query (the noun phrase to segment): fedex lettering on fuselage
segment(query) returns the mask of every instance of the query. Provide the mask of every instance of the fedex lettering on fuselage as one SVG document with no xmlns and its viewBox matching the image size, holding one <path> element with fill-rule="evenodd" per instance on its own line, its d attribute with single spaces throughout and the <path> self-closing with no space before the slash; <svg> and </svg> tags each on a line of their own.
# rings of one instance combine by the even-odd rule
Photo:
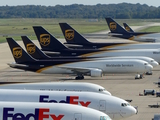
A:
<svg viewBox="0 0 160 120">
<path fill-rule="evenodd" d="M 39 100 L 39 102 L 46 102 L 53 103 L 51 102 L 56 103 L 61 103 L 74 104 L 78 105 L 80 102 L 80 105 L 87 107 L 88 107 L 88 105 L 92 102 L 90 101 L 85 102 L 83 101 L 79 101 L 79 96 L 66 96 L 66 100 L 59 100 L 61 101 L 53 100 L 49 100 L 49 96 L 47 95 L 40 95 Z"/>
<path fill-rule="evenodd" d="M 46 120 L 50 118 L 50 117 L 54 120 L 61 120 L 64 116 L 65 115 L 61 114 L 57 116 L 54 114 L 49 113 L 50 111 L 50 109 L 48 108 L 37 108 L 35 109 L 35 113 L 29 113 L 26 115 L 25 115 L 22 113 L 16 113 L 14 112 L 14 108 L 4 108 L 3 111 L 3 120 L 30 120 L 30 118 L 34 119 L 35 120 L 44 120 L 44 119 Z"/>
</svg>

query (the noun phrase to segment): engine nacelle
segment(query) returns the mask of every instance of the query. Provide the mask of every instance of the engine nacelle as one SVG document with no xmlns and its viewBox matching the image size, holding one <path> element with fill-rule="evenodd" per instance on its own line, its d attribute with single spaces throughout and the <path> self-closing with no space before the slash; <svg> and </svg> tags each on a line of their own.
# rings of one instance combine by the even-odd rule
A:
<svg viewBox="0 0 160 120">
<path fill-rule="evenodd" d="M 90 76 L 93 77 L 102 77 L 102 70 L 100 69 L 92 69 L 90 72 Z"/>
</svg>

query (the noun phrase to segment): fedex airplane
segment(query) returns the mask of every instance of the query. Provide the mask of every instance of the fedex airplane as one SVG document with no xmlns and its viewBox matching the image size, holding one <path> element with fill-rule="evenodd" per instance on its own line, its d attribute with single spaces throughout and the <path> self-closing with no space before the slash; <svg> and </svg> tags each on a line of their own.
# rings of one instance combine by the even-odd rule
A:
<svg viewBox="0 0 160 120">
<path fill-rule="evenodd" d="M 0 101 L 4 101 L 21 102 L 31 102 L 50 103 L 57 103 L 72 104 L 81 106 L 95 109 L 105 113 L 106 114 L 112 119 L 123 119 L 131 116 L 137 114 L 137 110 L 126 101 L 120 98 L 113 96 L 102 94 L 91 92 L 76 92 L 62 91 L 64 92 L 58 91 L 53 92 L 49 91 L 25 90 L 5 89 L 1 89 L 0 92 Z"/>
<path fill-rule="evenodd" d="M 33 90 L 52 91 L 70 91 L 85 92 L 85 91 L 88 92 L 95 92 L 104 94 L 109 95 L 110 95 L 112 94 L 103 87 L 97 84 L 81 82 L 41 82 L 39 83 L 27 83 L 11 84 L 6 84 L 0 85 L 0 89 L 20 89 Z"/>
<path fill-rule="evenodd" d="M 84 79 L 84 75 L 87 75 L 93 77 L 100 77 L 103 75 L 101 74 L 114 73 L 118 73 L 122 74 L 127 73 L 144 73 L 152 70 L 153 66 L 152 66 L 147 62 L 142 60 L 132 59 L 126 59 L 118 60 L 120 59 L 112 60 L 90 60 L 70 59 L 64 60 L 66 59 L 52 60 L 38 60 L 34 59 L 28 54 L 18 45 L 16 41 L 15 41 L 11 38 L 7 38 L 7 41 L 10 47 L 10 49 L 16 62 L 17 63 L 10 63 L 8 64 L 10 67 L 24 70 L 29 71 L 41 73 L 50 74 L 72 74 L 77 75 L 76 79 Z"/>
<path fill-rule="evenodd" d="M 134 32 L 134 31 L 132 32 L 128 31 L 123 28 L 116 22 L 111 18 L 109 17 L 107 18 L 105 18 L 107 23 L 110 30 L 111 31 L 108 35 L 115 37 L 122 38 L 126 39 L 133 40 L 141 42 L 160 42 L 160 33 L 150 32 Z"/>
<path fill-rule="evenodd" d="M 47 103 L 23 102 L 2 102 L 1 100 L 0 105 L 0 119 L 3 120 L 111 120 L 109 116 L 102 112 L 90 108 L 79 106 L 69 104 L 57 103 L 51 104 L 53 103 Z"/>
<path fill-rule="evenodd" d="M 106 50 L 104 49 L 111 50 L 115 50 L 132 49 L 153 49 L 160 48 L 160 43 L 138 43 L 140 42 L 129 43 L 111 42 L 113 43 L 109 42 L 102 43 L 98 42 L 91 42 L 89 41 L 84 37 L 68 24 L 66 23 L 59 23 L 60 26 L 66 41 L 65 45 L 70 45 L 69 47 L 85 49 L 101 49 Z M 78 46 L 71 46 L 73 45 L 80 45 Z"/>
</svg>

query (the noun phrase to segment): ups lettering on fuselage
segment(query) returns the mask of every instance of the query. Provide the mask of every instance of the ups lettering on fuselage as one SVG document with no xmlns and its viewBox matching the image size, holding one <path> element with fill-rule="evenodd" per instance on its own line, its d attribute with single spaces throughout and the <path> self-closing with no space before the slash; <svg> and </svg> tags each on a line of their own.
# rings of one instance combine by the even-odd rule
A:
<svg viewBox="0 0 160 120">
<path fill-rule="evenodd" d="M 22 55 L 22 49 L 20 47 L 17 47 L 13 48 L 13 56 L 16 58 L 20 58 Z"/>
<path fill-rule="evenodd" d="M 72 40 L 74 37 L 74 30 L 70 29 L 69 30 L 65 30 L 65 38 L 68 40 Z"/>
<path fill-rule="evenodd" d="M 31 54 L 35 53 L 36 48 L 34 44 L 30 43 L 31 44 L 27 44 L 27 51 L 30 55 Z"/>
<path fill-rule="evenodd" d="M 40 44 L 44 46 L 46 46 L 50 44 L 50 35 L 48 34 L 41 34 L 40 37 Z"/>
</svg>

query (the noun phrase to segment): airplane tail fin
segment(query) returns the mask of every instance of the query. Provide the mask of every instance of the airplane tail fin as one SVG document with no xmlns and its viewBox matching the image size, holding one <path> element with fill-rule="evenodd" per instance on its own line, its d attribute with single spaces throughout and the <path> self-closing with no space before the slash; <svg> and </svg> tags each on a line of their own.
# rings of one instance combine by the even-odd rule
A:
<svg viewBox="0 0 160 120">
<path fill-rule="evenodd" d="M 134 32 L 131 28 L 127 23 L 123 23 L 123 25 L 126 31 L 130 32 Z"/>
<path fill-rule="evenodd" d="M 34 31 L 40 44 L 40 47 L 41 45 L 43 51 L 56 51 L 64 49 L 69 49 L 65 46 L 55 38 L 55 37 L 42 27 L 40 26 L 33 26 Z"/>
<path fill-rule="evenodd" d="M 88 43 L 90 42 L 86 39 L 74 29 L 68 24 L 66 23 L 59 23 L 60 26 L 64 36 L 67 42 L 67 43 L 74 44 L 83 44 Z"/>
<path fill-rule="evenodd" d="M 38 59 L 46 59 L 50 57 L 46 55 L 31 41 L 27 36 L 21 36 L 22 39 L 25 47 L 27 51 L 33 58 Z"/>
<path fill-rule="evenodd" d="M 26 63 L 36 61 L 36 60 L 32 58 L 29 54 L 27 54 L 21 46 L 12 38 L 6 38 L 6 39 L 8 43 L 12 54 L 16 62 L 17 63 L 21 63 L 19 64 L 23 63 L 21 64 Z"/>
<path fill-rule="evenodd" d="M 113 20 L 112 18 L 108 17 L 109 18 L 105 18 L 109 28 L 112 34 L 113 33 L 118 33 L 123 34 L 124 33 L 128 33 L 125 29 L 121 27 L 118 23 Z"/>
</svg>

